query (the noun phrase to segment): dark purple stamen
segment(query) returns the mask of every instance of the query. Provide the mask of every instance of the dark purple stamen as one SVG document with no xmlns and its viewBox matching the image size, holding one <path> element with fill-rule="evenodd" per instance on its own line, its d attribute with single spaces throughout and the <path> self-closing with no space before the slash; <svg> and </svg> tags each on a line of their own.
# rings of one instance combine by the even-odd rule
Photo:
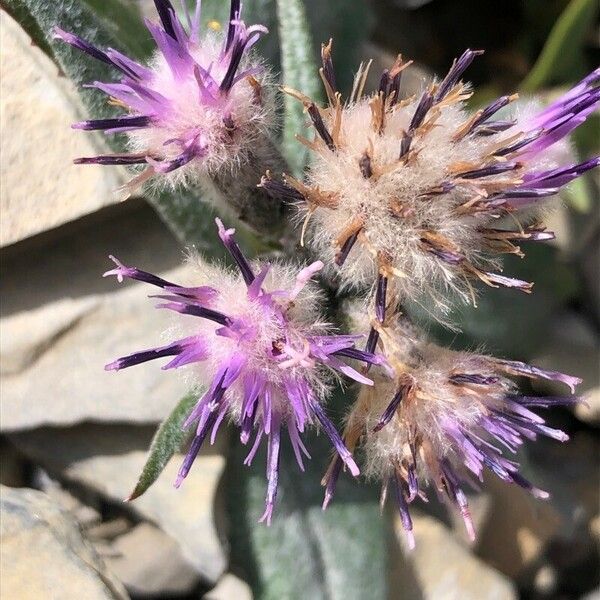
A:
<svg viewBox="0 0 600 600">
<path fill-rule="evenodd" d="M 305 197 L 298 190 L 282 181 L 274 179 L 269 176 L 263 176 L 259 185 L 259 187 L 264 188 L 268 195 L 273 198 L 278 200 L 282 200 L 294 203 L 305 202 Z"/>
<path fill-rule="evenodd" d="M 144 115 L 140 116 L 126 116 L 108 119 L 88 120 L 73 124 L 71 128 L 89 131 L 94 130 L 106 130 L 126 128 L 143 128 L 148 126 L 152 120 L 151 116 Z"/>
<path fill-rule="evenodd" d="M 484 136 L 490 136 L 504 131 L 512 127 L 516 124 L 516 121 L 510 120 L 505 120 L 501 121 L 497 121 L 484 123 L 483 125 L 479 126 L 475 132 L 477 135 Z"/>
<path fill-rule="evenodd" d="M 486 177 L 500 174 L 518 169 L 522 166 L 520 162 L 506 162 L 504 163 L 499 163 L 478 169 L 472 170 L 457 174 L 456 177 L 464 179 L 473 179 Z"/>
<path fill-rule="evenodd" d="M 387 292 L 388 278 L 384 275 L 380 273 L 378 276 L 375 300 L 375 312 L 377 320 L 381 323 L 383 323 L 385 319 L 386 305 L 386 298 Z"/>
<path fill-rule="evenodd" d="M 365 348 L 365 352 L 372 354 L 374 353 L 379 339 L 379 332 L 375 329 L 371 327 Z"/>
<path fill-rule="evenodd" d="M 383 427 L 389 423 L 395 414 L 403 399 L 409 394 L 413 387 L 413 381 L 411 380 L 401 384 L 394 396 L 375 427 L 372 431 L 376 432 L 380 431 Z"/>
<path fill-rule="evenodd" d="M 105 366 L 105 370 L 118 370 L 126 368 L 164 357 L 178 355 L 185 347 L 178 343 L 174 343 L 165 347 L 142 351 L 120 358 L 113 362 Z"/>
<path fill-rule="evenodd" d="M 165 31 L 171 38 L 176 39 L 176 35 L 172 20 L 175 18 L 175 12 L 170 0 L 154 0 L 155 6 L 162 24 Z"/>
<path fill-rule="evenodd" d="M 531 407 L 547 408 L 551 406 L 565 406 L 576 405 L 582 402 L 582 398 L 577 396 L 570 396 L 542 397 L 530 396 L 510 395 L 508 398 L 524 406 Z"/>
<path fill-rule="evenodd" d="M 332 137 L 324 123 L 319 110 L 315 103 L 308 104 L 307 111 L 315 128 L 315 129 L 330 150 L 335 151 L 335 145 Z"/>
<path fill-rule="evenodd" d="M 337 351 L 331 354 L 337 356 L 341 356 L 353 359 L 364 362 L 368 364 L 372 364 L 376 365 L 381 364 L 382 360 L 380 356 L 371 352 L 364 351 L 353 347 L 349 347 Z"/>
<path fill-rule="evenodd" d="M 382 74 L 380 80 L 378 90 L 379 94 L 383 95 L 384 100 L 388 93 L 390 83 L 389 70 L 385 69 Z"/>
<path fill-rule="evenodd" d="M 133 267 L 118 266 L 118 267 L 109 273 L 139 281 L 162 288 L 179 288 L 180 286 L 163 279 L 155 275 Z"/>
<path fill-rule="evenodd" d="M 323 75 L 329 86 L 334 93 L 337 91 L 336 81 L 334 68 L 331 55 L 330 46 L 322 45 L 321 54 L 322 63 L 323 71 Z"/>
<path fill-rule="evenodd" d="M 326 486 L 324 498 L 322 507 L 324 511 L 329 504 L 335 493 L 336 485 L 343 466 L 343 460 L 337 455 L 334 460 L 333 465 L 330 471 L 326 481 Z"/>
<path fill-rule="evenodd" d="M 249 286 L 254 281 L 255 276 L 247 260 L 243 254 L 239 246 L 233 236 L 234 230 L 226 230 L 221 222 L 218 218 L 216 221 L 219 229 L 219 237 L 236 263 L 240 271 L 245 282 Z"/>
<path fill-rule="evenodd" d="M 336 428 L 326 415 L 320 403 L 313 397 L 309 397 L 309 403 L 313 413 L 317 418 L 326 434 L 335 448 L 338 454 L 354 476 L 359 475 L 359 470 L 350 452 L 345 445 Z"/>
<path fill-rule="evenodd" d="M 233 22 L 239 19 L 240 12 L 241 8 L 241 0 L 231 0 L 230 9 L 228 30 L 225 48 L 226 53 L 228 51 L 234 39 L 236 26 Z"/>
<path fill-rule="evenodd" d="M 512 199 L 535 198 L 540 198 L 552 196 L 558 193 L 561 189 L 557 188 L 540 189 L 518 188 L 504 191 L 498 195 L 490 197 L 490 200 L 500 198 Z"/>
<path fill-rule="evenodd" d="M 335 257 L 335 264 L 340 267 L 343 265 L 354 245 L 358 238 L 360 231 L 359 230 L 347 238 L 340 250 Z"/>
<path fill-rule="evenodd" d="M 216 421 L 218 416 L 217 406 L 215 406 L 210 414 L 207 418 L 201 430 L 194 438 L 179 470 L 175 484 L 175 487 L 179 487 L 190 471 L 191 467 L 197 456 L 209 431 Z"/>
<path fill-rule="evenodd" d="M 400 148 L 399 159 L 402 159 L 409 152 L 413 137 L 409 134 L 405 133 L 404 134 L 401 141 Z"/>
<path fill-rule="evenodd" d="M 471 124 L 471 131 L 475 130 L 499 110 L 509 104 L 511 100 L 511 97 L 506 95 L 497 99 L 492 102 L 482 110 L 480 116 Z M 493 123 L 488 123 L 483 127 L 488 127 L 495 124 Z M 514 123 L 511 120 L 504 123 L 510 123 L 509 127 Z M 497 124 L 502 122 L 495 122 Z"/>
<path fill-rule="evenodd" d="M 129 155 L 125 154 L 120 155 L 116 154 L 114 155 L 101 155 L 94 157 L 81 157 L 73 160 L 74 164 L 88 164 L 111 165 L 128 165 L 143 164 L 147 162 L 145 155 L 137 154 L 133 154 Z"/>
<path fill-rule="evenodd" d="M 60 39 L 76 49 L 86 53 L 96 59 L 109 65 L 114 66 L 113 62 L 106 53 L 100 50 L 91 44 L 71 33 L 65 31 L 55 26 L 54 33 L 54 37 Z"/>
<path fill-rule="evenodd" d="M 410 535 L 409 542 L 410 547 L 414 547 L 414 541 L 412 537 L 412 532 L 413 526 L 407 503 L 404 496 L 402 481 L 395 471 L 392 479 L 392 483 L 394 491 L 394 494 L 397 506 L 401 519 L 404 530 Z"/>
<path fill-rule="evenodd" d="M 159 307 L 170 309 L 183 314 L 204 318 L 215 322 L 226 327 L 231 325 L 231 319 L 227 316 L 217 311 L 207 308 L 195 305 L 174 302 L 169 304 L 159 305 Z"/>
<path fill-rule="evenodd" d="M 454 384 L 460 385 L 465 384 L 488 385 L 495 384 L 499 382 L 499 377 L 491 376 L 485 376 L 478 374 L 456 374 L 449 377 L 450 382 Z"/>
<path fill-rule="evenodd" d="M 495 156 L 503 156 L 517 151 L 528 145 L 538 139 L 543 133 L 543 129 L 538 129 L 537 131 L 533 132 L 521 139 L 503 148 L 497 150 L 492 154 Z"/>
<path fill-rule="evenodd" d="M 435 96 L 435 102 L 438 103 L 445 97 L 459 80 L 462 75 L 472 62 L 475 57 L 483 54 L 483 50 L 473 50 L 467 49 L 453 64 L 445 78 L 442 81 L 439 86 Z"/>
<path fill-rule="evenodd" d="M 426 246 L 427 251 L 441 259 L 442 261 L 452 265 L 456 265 L 460 264 L 464 261 L 464 257 L 458 253 L 443 249 L 441 249 L 432 244 L 431 241 L 425 238 L 421 238 L 421 242 Z"/>
<path fill-rule="evenodd" d="M 433 105 L 434 101 L 433 97 L 429 91 L 425 91 L 422 96 L 416 108 L 409 126 L 409 131 L 413 131 L 417 129 L 423 122 L 428 112 Z"/>
</svg>

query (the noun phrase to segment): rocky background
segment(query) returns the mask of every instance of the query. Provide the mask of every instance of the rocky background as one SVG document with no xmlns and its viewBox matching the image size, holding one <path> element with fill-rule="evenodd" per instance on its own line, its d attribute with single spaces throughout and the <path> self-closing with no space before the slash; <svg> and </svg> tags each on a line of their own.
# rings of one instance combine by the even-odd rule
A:
<svg viewBox="0 0 600 600">
<path fill-rule="evenodd" d="M 135 502 L 124 504 L 138 477 L 156 426 L 186 392 L 183 381 L 148 364 L 117 375 L 103 371 L 104 363 L 133 349 L 153 346 L 164 325 L 162 312 L 150 310 L 144 286 L 118 286 L 101 278 L 110 252 L 169 279 L 180 277 L 183 248 L 143 197 L 121 202 L 113 191 L 127 176 L 116 168 L 72 166 L 72 157 L 93 154 L 103 140 L 71 132 L 69 125 L 82 115 L 74 87 L 8 14 L 1 10 L 1 209 L 0 238 L 1 276 L 0 595 L 2 599 L 204 598 L 218 600 L 296 597 L 253 584 L 251 560 L 236 548 L 236 470 L 227 459 L 233 445 L 224 437 L 202 453 L 180 491 L 171 486 L 180 458 L 175 456 L 154 486 Z M 571 442 L 539 441 L 522 458 L 528 475 L 553 495 L 544 504 L 490 477 L 484 492 L 471 498 L 479 539 L 470 545 L 459 523 L 434 504 L 415 511 L 416 551 L 406 551 L 400 526 L 392 515 L 384 515 L 386 570 L 381 575 L 389 600 L 479 600 L 600 598 L 599 430 L 600 422 L 599 341 L 600 317 L 598 181 L 592 177 L 570 192 L 549 220 L 558 240 L 530 254 L 520 269 L 537 283 L 532 297 L 514 298 L 513 292 L 485 295 L 478 310 L 460 314 L 463 332 L 453 343 L 470 347 L 484 343 L 494 353 L 539 363 L 582 377 L 586 405 L 550 415 L 550 422 L 570 432 Z M 568 2 L 561 0 L 487 2 L 451 0 L 348 0 L 323 18 L 319 1 L 308 2 L 318 42 L 331 31 L 359 57 L 375 57 L 374 73 L 390 63 L 398 51 L 418 61 L 405 91 L 415 87 L 423 74 L 443 71 L 464 47 L 483 47 L 489 51 L 468 73 L 479 86 L 474 102 L 517 88 L 536 88 L 536 93 L 549 96 L 599 62 L 597 18 L 592 15 L 568 40 L 569 64 L 560 53 L 556 71 L 535 87 L 527 77 Z M 305 597 L 338 598 L 335 563 L 344 559 L 341 553 L 322 557 L 329 593 L 306 593 Z M 576 141 L 578 151 L 587 156 L 598 149 L 599 130 L 597 117 Z M 277 526 L 283 533 L 311 525 L 312 506 L 298 522 L 290 509 Z M 318 488 L 319 467 L 308 465 L 306 477 Z M 361 553 L 382 552 L 355 539 Z M 140 0 L 140 9 L 152 16 L 151 1 Z"/>
</svg>

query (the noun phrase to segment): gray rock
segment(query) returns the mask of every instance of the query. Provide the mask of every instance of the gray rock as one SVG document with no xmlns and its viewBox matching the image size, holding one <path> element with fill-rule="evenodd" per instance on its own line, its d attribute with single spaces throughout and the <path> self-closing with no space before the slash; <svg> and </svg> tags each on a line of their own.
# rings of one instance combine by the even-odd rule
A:
<svg viewBox="0 0 600 600">
<path fill-rule="evenodd" d="M 186 277 L 186 269 L 180 266 L 182 255 L 180 248 L 150 208 L 135 203 L 104 226 L 86 227 L 53 243 L 8 254 L 2 263 L 3 295 L 0 324 L 3 332 L 0 343 L 1 428 L 5 431 L 34 427 L 46 424 L 70 424 L 85 420 L 153 423 L 162 419 L 188 388 L 178 373 L 163 373 L 157 364 L 148 364 L 118 373 L 104 371 L 104 365 L 118 356 L 162 343 L 162 332 L 172 324 L 172 314 L 154 309 L 154 302 L 146 297 L 153 291 L 149 286 L 135 282 L 119 285 L 113 278 L 102 279 L 101 274 L 112 266 L 106 255 L 113 252 L 124 261 L 177 280 Z"/>
<path fill-rule="evenodd" d="M 130 593 L 147 597 L 164 597 L 168 595 L 183 595 L 191 592 L 200 580 L 196 570 L 183 558 L 179 544 L 172 538 L 150 523 L 141 523 L 128 532 L 114 539 L 109 548 L 109 553 L 105 559 L 109 567 L 123 583 Z"/>
<path fill-rule="evenodd" d="M 33 485 L 48 496 L 50 500 L 73 517 L 86 532 L 87 537 L 91 539 L 89 532 L 90 528 L 98 525 L 101 520 L 100 508 L 98 499 L 95 494 L 86 494 L 89 505 L 83 502 L 41 468 L 35 468 L 32 478 Z"/>
<path fill-rule="evenodd" d="M 0 74 L 2 105 L 1 121 L 2 139 L 0 179 L 2 220 L 0 226 L 0 245 L 4 246 L 65 223 L 119 201 L 113 190 L 124 181 L 124 171 L 96 166 L 75 167 L 72 163 L 73 158 L 101 153 L 104 144 L 101 136 L 72 131 L 70 124 L 83 118 L 75 88 L 69 80 L 60 76 L 56 65 L 37 47 L 32 44 L 29 37 L 12 18 L 3 11 L 0 15 L 0 26 L 2 30 L 2 52 L 0 58 Z"/>
<path fill-rule="evenodd" d="M 87 541 L 83 538 L 76 522 L 56 505 L 43 493 L 27 489 L 13 489 L 2 487 L 0 491 L 0 534 L 1 538 L 0 557 L 2 576 L 0 580 L 0 594 L 1 598 L 25 600 L 80 598 L 88 600 L 124 600 L 129 597 L 122 585 L 106 568 L 103 562 Z"/>
<path fill-rule="evenodd" d="M 566 312 L 557 316 L 549 328 L 545 353 L 531 361 L 534 364 L 580 377 L 583 381 L 577 388 L 577 393 L 582 396 L 586 403 L 575 406 L 574 412 L 578 418 L 587 423 L 594 425 L 600 424 L 600 341 L 597 336 L 592 325 L 577 314 Z M 567 388 L 557 383 L 539 380 L 534 382 L 534 387 L 545 393 L 557 395 L 565 395 L 569 393 Z"/>
<path fill-rule="evenodd" d="M 478 555 L 489 564 L 513 579 L 519 579 L 530 570 L 533 564 L 541 560 L 547 543 L 564 527 L 564 520 L 553 500 L 541 501 L 534 498 L 522 489 L 514 485 L 509 485 L 491 476 L 486 477 L 485 486 L 492 498 L 489 516 L 485 526 L 479 530 L 477 550 Z M 524 474 L 545 489 L 548 489 L 536 474 L 531 477 L 530 472 Z"/>
<path fill-rule="evenodd" d="M 453 536 L 451 531 L 435 518 L 413 511 L 413 520 L 416 545 L 414 550 L 408 549 L 404 532 L 399 517 L 394 516 L 394 528 L 397 544 L 392 551 L 390 563 L 392 567 L 390 582 L 390 600 L 405 598 L 415 598 L 425 600 L 512 600 L 518 597 L 512 583 L 500 573 L 487 565 L 475 556 Z"/>
<path fill-rule="evenodd" d="M 142 469 L 154 428 L 112 425 L 108 426 L 86 424 L 66 429 L 43 428 L 38 430 L 14 434 L 9 437 L 19 449 L 52 473 L 93 490 L 112 501 L 121 502 L 130 494 Z M 127 506 L 139 516 L 153 522 L 179 543 L 183 556 L 207 580 L 214 583 L 225 570 L 226 556 L 218 535 L 215 523 L 216 490 L 225 465 L 225 459 L 219 447 L 208 447 L 197 459 L 189 475 L 179 490 L 172 487 L 183 456 L 177 455 L 170 461 L 157 481 L 145 494 Z"/>
<path fill-rule="evenodd" d="M 227 573 L 222 577 L 214 588 L 204 596 L 204 600 L 253 600 L 253 595 L 251 589 L 247 583 L 231 573 Z"/>
</svg>

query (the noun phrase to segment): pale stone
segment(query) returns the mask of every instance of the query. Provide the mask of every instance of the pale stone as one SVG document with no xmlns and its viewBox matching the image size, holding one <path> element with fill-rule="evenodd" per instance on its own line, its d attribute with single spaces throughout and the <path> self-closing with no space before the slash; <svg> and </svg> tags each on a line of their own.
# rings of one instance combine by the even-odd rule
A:
<svg viewBox="0 0 600 600">
<path fill-rule="evenodd" d="M 56 505 L 43 493 L 27 489 L 13 489 L 2 487 L 0 491 L 0 568 L 2 575 L 0 579 L 0 597 L 7 599 L 27 600 L 81 598 L 87 600 L 124 600 L 129 597 L 122 585 L 109 571 L 89 543 L 83 538 L 76 522 Z"/>
<path fill-rule="evenodd" d="M 199 575 L 182 556 L 179 544 L 172 538 L 150 523 L 141 523 L 126 533 L 114 539 L 110 546 L 110 552 L 105 559 L 109 567 L 123 583 L 130 593 L 147 597 L 163 597 L 167 595 L 182 595 L 190 593 L 199 581 Z"/>
<path fill-rule="evenodd" d="M 247 583 L 231 573 L 227 573 L 220 579 L 215 587 L 204 596 L 205 600 L 253 600 L 253 595 L 251 589 Z"/>
<path fill-rule="evenodd" d="M 99 154 L 106 150 L 101 135 L 72 131 L 71 124 L 86 117 L 80 112 L 76 88 L 67 78 L 60 76 L 57 66 L 37 47 L 32 44 L 29 37 L 12 18 L 2 11 L 0 17 L 2 48 L 0 54 L 0 96 L 2 103 L 0 126 L 2 131 L 0 157 L 0 209 L 2 213 L 0 224 L 0 245 L 5 246 L 95 211 L 102 207 L 119 201 L 114 191 L 124 181 L 125 171 L 115 168 L 107 169 L 97 165 L 76 166 L 72 164 L 73 158 Z"/>
<path fill-rule="evenodd" d="M 2 289 L 0 350 L 1 428 L 6 431 L 50 424 L 69 424 L 85 420 L 154 423 L 162 419 L 188 389 L 179 372 L 163 372 L 156 362 L 115 373 L 104 372 L 104 365 L 120 356 L 162 344 L 164 330 L 184 317 L 154 308 L 155 302 L 147 297 L 157 289 L 139 282 L 118 283 L 114 277 L 102 279 L 102 273 L 113 266 L 107 255 L 112 252 L 127 263 L 184 283 L 193 281 L 187 269 L 180 266 L 183 256 L 181 248 L 151 208 L 137 200 L 101 213 L 93 222 L 79 222 L 76 229 L 62 231 L 59 239 L 41 241 L 39 236 L 25 247 L 4 249 L 1 266 Z"/>
<path fill-rule="evenodd" d="M 433 517 L 424 515 L 416 511 L 412 511 L 413 523 L 416 546 L 412 551 L 408 548 L 406 537 L 400 518 L 394 514 L 394 529 L 397 541 L 397 545 L 391 555 L 391 565 L 390 598 L 420 598 L 424 600 L 514 600 L 518 597 L 512 583 L 499 572 L 484 563 L 474 555 L 453 536 L 451 531 Z"/>
<path fill-rule="evenodd" d="M 486 490 L 491 494 L 492 500 L 487 525 L 478 532 L 478 554 L 491 565 L 512 578 L 518 577 L 541 556 L 547 543 L 559 532 L 564 525 L 563 519 L 552 500 L 546 501 L 538 500 L 517 485 L 510 485 L 490 475 L 485 480 Z M 545 487 L 536 475 L 532 478 L 536 484 Z"/>
<path fill-rule="evenodd" d="M 87 424 L 65 429 L 46 428 L 11 435 L 10 439 L 19 449 L 52 473 L 93 490 L 112 501 L 121 502 L 130 495 L 146 461 L 147 451 L 153 432 L 153 428 L 128 426 Z M 215 582 L 225 570 L 226 558 L 215 524 L 215 497 L 217 487 L 225 466 L 225 458 L 221 450 L 208 446 L 198 457 L 187 478 L 178 490 L 173 485 L 183 456 L 178 454 L 171 459 L 158 479 L 146 493 L 129 504 L 129 508 L 142 517 L 155 523 L 166 533 L 179 543 L 184 558 L 208 581 Z"/>
<path fill-rule="evenodd" d="M 575 414 L 581 421 L 598 426 L 600 425 L 600 385 L 585 392 L 582 396 L 583 402 L 575 406 Z"/>
<path fill-rule="evenodd" d="M 162 333 L 173 325 L 173 315 L 168 311 L 155 309 L 147 297 L 150 288 L 142 284 L 133 284 L 110 294 L 62 300 L 2 318 L 3 338 L 1 362 L 8 365 L 9 373 L 3 372 L 1 383 L 2 403 L 0 409 L 2 431 L 14 430 L 48 424 L 72 424 L 88 419 L 147 423 L 157 422 L 163 419 L 188 390 L 188 384 L 178 372 L 163 372 L 156 363 L 151 362 L 118 372 L 105 372 L 104 365 L 119 357 L 135 351 L 164 344 Z M 183 267 L 160 275 L 178 282 L 186 277 L 187 270 Z"/>
</svg>

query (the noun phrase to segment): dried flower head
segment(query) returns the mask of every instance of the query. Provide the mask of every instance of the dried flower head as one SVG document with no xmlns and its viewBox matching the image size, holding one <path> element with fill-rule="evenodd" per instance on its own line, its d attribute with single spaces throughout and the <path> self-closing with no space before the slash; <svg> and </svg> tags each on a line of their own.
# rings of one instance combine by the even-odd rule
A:
<svg viewBox="0 0 600 600">
<path fill-rule="evenodd" d="M 393 326 L 381 330 L 381 341 L 391 374 L 374 375 L 375 387 L 363 388 L 349 416 L 344 437 L 347 446 L 352 452 L 360 441 L 365 457 L 364 474 L 383 482 L 382 502 L 391 485 L 410 544 L 414 544 L 408 505 L 419 496 L 426 501 L 426 486 L 431 484 L 440 498 L 460 508 L 469 536 L 474 539 L 475 533 L 463 487 L 467 484 L 478 490 L 477 482 L 482 482 L 484 469 L 488 469 L 505 482 L 517 484 L 539 498 L 548 498 L 548 493 L 535 487 L 520 474 L 518 463 L 505 456 L 506 451 L 514 455 L 526 439 L 534 440 L 540 434 L 562 441 L 569 439 L 564 432 L 550 427 L 531 409 L 572 404 L 579 400 L 574 397 L 534 397 L 521 395 L 508 376 L 559 381 L 569 386 L 572 392 L 580 380 L 557 372 L 540 369 L 521 362 L 497 359 L 473 353 L 451 351 L 420 340 L 413 329 L 398 319 Z M 327 487 L 325 505 L 330 501 L 343 463 L 335 459 L 323 481 Z"/>
<path fill-rule="evenodd" d="M 296 90 L 286 90 L 303 103 L 316 133 L 314 140 L 298 139 L 312 150 L 313 162 L 304 183 L 288 176 L 281 182 L 265 176 L 262 183 L 273 194 L 303 201 L 305 224 L 317 254 L 331 266 L 335 265 L 343 286 L 370 286 L 379 277 L 378 287 L 387 286 L 387 280 L 393 278 L 401 298 L 414 300 L 424 295 L 446 309 L 446 297 L 438 291 L 449 288 L 459 293 L 466 302 L 472 299 L 471 279 L 478 279 L 493 287 L 506 286 L 528 292 L 532 284 L 498 274 L 497 256 L 503 253 L 521 254 L 520 243 L 554 238 L 537 223 L 534 210 L 545 200 L 558 194 L 559 188 L 600 163 L 598 157 L 579 164 L 559 164 L 565 153 L 563 138 L 586 119 L 600 102 L 600 68 L 542 111 L 537 113 L 526 107 L 509 115 L 509 110 L 500 111 L 512 103 L 518 95 L 504 96 L 475 112 L 467 111 L 465 102 L 472 94 L 470 87 L 460 81 L 463 73 L 480 51 L 467 50 L 452 66 L 444 80 L 431 82 L 417 97 L 400 97 L 401 74 L 410 65 L 400 57 L 381 77 L 379 88 L 369 96 L 362 95 L 369 66 L 360 66 L 350 98 L 344 103 L 336 89 L 330 44 L 322 48 L 323 67 L 321 74 L 329 102 L 324 109 Z"/>
<path fill-rule="evenodd" d="M 142 281 L 163 289 L 157 297 L 165 301 L 157 306 L 197 318 L 192 321 L 183 321 L 179 327 L 182 337 L 164 346 L 131 354 L 106 366 L 106 370 L 117 370 L 163 357 L 173 357 L 162 369 L 192 365 L 192 381 L 199 386 L 206 384 L 208 388 L 187 418 L 185 428 L 195 424 L 196 432 L 176 482 L 177 487 L 186 476 L 205 438 L 210 435 L 212 444 L 222 420 L 227 416 L 240 427 L 240 439 L 245 445 L 255 430 L 254 442 L 245 462 L 250 464 L 264 435 L 268 441 L 268 489 L 264 519 L 270 522 L 276 495 L 281 429 L 286 428 L 299 465 L 303 469 L 302 454 L 309 455 L 300 437 L 307 425 L 320 426 L 330 439 L 342 461 L 355 476 L 359 470 L 322 406 L 333 374 L 337 372 L 370 386 L 372 381 L 341 360 L 342 357 L 374 364 L 382 362 L 378 357 L 355 348 L 354 343 L 360 336 L 330 335 L 331 327 L 322 320 L 320 313 L 321 293 L 309 280 L 324 265 L 315 262 L 296 273 L 292 266 L 281 264 L 252 265 L 247 261 L 233 237 L 234 229 L 225 229 L 217 218 L 220 238 L 237 264 L 237 272 L 201 264 L 197 272 L 199 287 L 183 287 L 114 260 L 118 267 L 104 274 Z"/>
<path fill-rule="evenodd" d="M 129 153 L 80 158 L 75 163 L 114 165 L 144 165 L 145 169 L 128 184 L 129 191 L 158 174 L 162 181 L 175 185 L 182 183 L 210 183 L 218 192 L 235 187 L 229 196 L 236 202 L 238 187 L 251 190 L 250 195 L 257 195 L 256 184 L 265 168 L 283 168 L 269 137 L 275 121 L 273 98 L 268 85 L 269 75 L 250 50 L 267 30 L 263 25 L 246 26 L 240 18 L 241 4 L 239 0 L 231 0 L 230 21 L 223 40 L 211 32 L 200 38 L 200 0 L 192 16 L 185 8 L 187 28 L 182 24 L 169 0 L 155 0 L 161 25 L 146 20 L 146 25 L 158 48 L 148 66 L 142 65 L 114 49 L 100 50 L 71 33 L 55 29 L 56 37 L 118 70 L 123 77 L 116 83 L 94 82 L 92 86 L 102 91 L 127 112 L 120 117 L 85 121 L 74 124 L 73 128 L 127 134 Z"/>
</svg>

